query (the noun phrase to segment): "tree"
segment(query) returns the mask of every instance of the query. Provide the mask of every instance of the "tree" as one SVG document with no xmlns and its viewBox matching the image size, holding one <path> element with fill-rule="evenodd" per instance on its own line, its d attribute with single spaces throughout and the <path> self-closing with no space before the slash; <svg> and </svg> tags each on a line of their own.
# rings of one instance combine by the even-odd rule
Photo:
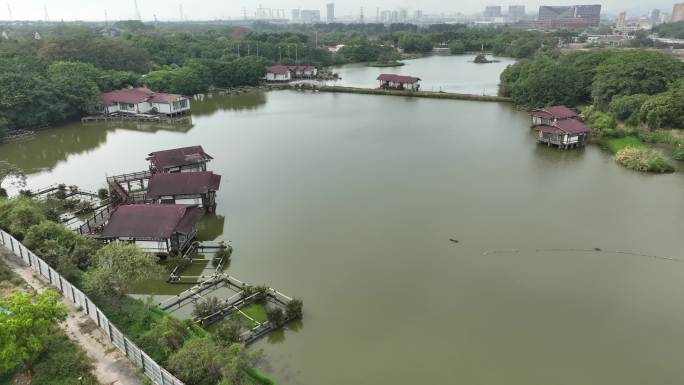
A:
<svg viewBox="0 0 684 385">
<path fill-rule="evenodd" d="M 455 55 L 464 54 L 465 52 L 465 45 L 460 41 L 452 41 L 449 45 L 449 49 L 451 54 Z"/>
<path fill-rule="evenodd" d="M 66 308 L 59 301 L 59 293 L 47 290 L 37 296 L 33 302 L 31 295 L 26 293 L 13 293 L 0 300 L 0 355 L 0 372 L 7 372 L 23 365 L 29 364 L 41 351 L 46 340 L 51 333 L 52 327 L 66 318 Z"/>
<path fill-rule="evenodd" d="M 157 263 L 158 259 L 154 254 L 143 252 L 137 245 L 121 242 L 111 242 L 97 251 L 93 259 L 93 265 L 84 275 L 84 287 L 89 292 L 104 298 L 111 296 L 117 299 L 129 292 L 132 286 L 143 281 L 160 277 L 165 270 Z"/>
<path fill-rule="evenodd" d="M 650 96 L 643 94 L 631 95 L 617 96 L 613 98 L 609 105 L 608 110 L 615 114 L 616 118 L 621 121 L 626 120 L 636 113 L 638 113 L 642 105 Z"/>
<path fill-rule="evenodd" d="M 193 317 L 203 318 L 216 313 L 221 309 L 221 302 L 217 297 L 211 296 L 197 302 L 192 312 Z"/>
<path fill-rule="evenodd" d="M 165 364 L 169 356 L 174 352 L 180 349 L 183 345 L 188 337 L 188 326 L 185 322 L 173 317 L 164 317 L 161 322 L 157 323 L 150 329 L 141 335 L 139 343 L 140 347 L 156 361 L 162 364 Z"/>
<path fill-rule="evenodd" d="M 47 72 L 49 85 L 60 104 L 63 118 L 73 117 L 83 114 L 88 114 L 96 112 L 99 108 L 100 104 L 99 97 L 100 90 L 98 89 L 96 80 L 100 74 L 98 70 L 91 64 L 80 63 L 76 62 L 57 62 L 50 65 Z"/>
<path fill-rule="evenodd" d="M 667 128 L 684 128 L 684 90 L 674 90 L 650 97 L 643 103 L 639 111 L 640 120 L 652 129 Z"/>
<path fill-rule="evenodd" d="M 665 91 L 668 84 L 684 75 L 684 64 L 671 56 L 663 53 L 642 50 L 624 51 L 608 59 L 598 66 L 592 87 L 592 96 L 596 105 L 604 110 L 615 96 L 642 94 L 653 95 Z"/>
<path fill-rule="evenodd" d="M 303 301 L 299 299 L 295 298 L 286 304 L 286 314 L 288 318 L 295 318 L 293 319 L 301 318 L 303 314 Z"/>
<path fill-rule="evenodd" d="M 189 384 L 200 385 L 215 385 L 222 380 L 226 366 L 228 365 L 228 358 L 226 352 L 212 340 L 208 338 L 193 338 L 185 343 L 182 347 L 170 356 L 168 362 L 168 369 L 183 381 Z"/>
<path fill-rule="evenodd" d="M 228 320 L 224 320 L 217 323 L 213 330 L 212 334 L 217 344 L 227 347 L 234 343 L 240 342 L 241 338 L 240 336 L 242 331 L 242 322 L 237 318 L 232 319 Z"/>
<path fill-rule="evenodd" d="M 566 63 L 559 62 L 548 56 L 542 55 L 529 62 L 524 62 L 516 73 L 503 75 L 502 79 L 507 79 L 512 82 L 501 88 L 509 91 L 513 101 L 517 104 L 530 107 L 540 107 L 557 104 L 574 106 L 581 100 L 582 90 L 581 84 L 576 81 L 577 71 L 571 66 Z"/>
<path fill-rule="evenodd" d="M 275 325 L 276 327 L 281 326 L 285 319 L 285 314 L 281 308 L 279 307 L 275 307 L 267 309 L 266 314 L 267 320 L 271 323 Z"/>
</svg>

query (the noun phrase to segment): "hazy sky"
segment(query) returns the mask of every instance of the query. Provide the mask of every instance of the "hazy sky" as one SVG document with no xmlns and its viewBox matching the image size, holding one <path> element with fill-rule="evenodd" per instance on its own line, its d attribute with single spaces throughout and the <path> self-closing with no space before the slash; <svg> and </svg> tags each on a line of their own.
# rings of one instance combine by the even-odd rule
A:
<svg viewBox="0 0 684 385">
<path fill-rule="evenodd" d="M 148 0 L 137 0 L 143 20 L 152 20 L 154 13 L 161 20 L 179 19 L 179 5 L 182 4 L 185 17 L 191 19 L 241 18 L 244 8 L 249 16 L 253 16 L 260 3 L 265 8 L 284 9 L 288 17 L 292 8 L 321 9 L 321 16 L 325 18 L 325 4 L 329 0 Z M 102 20 L 106 9 L 110 20 L 131 19 L 135 17 L 134 0 L 0 0 L 0 20 L 7 20 L 9 16 L 7 4 L 11 6 L 12 20 L 43 20 L 46 6 L 50 20 Z M 535 11 L 540 4 L 555 5 L 565 5 L 594 3 L 598 1 L 556 0 L 543 1 L 515 0 L 469 0 L 455 1 L 433 0 L 336 0 L 336 15 L 342 17 L 348 15 L 358 16 L 362 5 L 367 20 L 372 21 L 375 16 L 376 8 L 387 9 L 405 8 L 409 10 L 421 9 L 424 13 L 453 13 L 460 12 L 468 14 L 481 12 L 486 5 L 502 5 L 525 4 L 529 13 Z M 602 2 L 604 10 L 612 13 L 624 10 L 630 11 L 635 16 L 652 8 L 659 8 L 666 12 L 671 12 L 672 2 L 657 0 L 607 0 Z"/>
</svg>

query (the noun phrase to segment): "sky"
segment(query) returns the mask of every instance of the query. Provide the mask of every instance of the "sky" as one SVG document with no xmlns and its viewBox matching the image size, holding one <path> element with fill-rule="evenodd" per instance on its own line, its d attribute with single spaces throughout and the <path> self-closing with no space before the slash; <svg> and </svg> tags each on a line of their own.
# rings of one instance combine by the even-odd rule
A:
<svg viewBox="0 0 684 385">
<path fill-rule="evenodd" d="M 604 11 L 611 13 L 626 11 L 632 16 L 638 16 L 653 8 L 658 8 L 665 12 L 671 12 L 673 2 L 658 0 L 606 0 L 602 1 L 590 0 L 583 2 L 576 0 L 572 1 L 556 0 L 543 1 L 515 0 L 467 0 L 455 1 L 433 0 L 336 0 L 336 16 L 341 17 L 352 15 L 357 17 L 362 6 L 367 20 L 373 20 L 377 8 L 384 9 L 407 9 L 411 12 L 418 9 L 430 14 L 452 14 L 458 12 L 469 14 L 481 12 L 486 5 L 500 5 L 504 6 L 520 4 L 525 5 L 528 13 L 534 13 L 539 5 L 563 5 L 601 3 Z M 197 20 L 241 18 L 245 9 L 248 16 L 253 16 L 260 4 L 265 8 L 284 9 L 285 15 L 289 17 L 292 8 L 321 9 L 321 17 L 325 18 L 325 4 L 330 0 L 141 0 L 136 0 L 143 20 L 152 20 L 155 14 L 159 20 L 178 20 L 180 16 L 179 6 L 182 5 L 184 15 L 186 19 Z M 12 13 L 12 20 L 44 20 L 46 7 L 49 20 L 104 20 L 106 10 L 109 20 L 135 19 L 134 0 L 117 0 L 113 1 L 93 0 L 0 0 L 0 20 L 9 20 L 8 4 Z"/>
</svg>

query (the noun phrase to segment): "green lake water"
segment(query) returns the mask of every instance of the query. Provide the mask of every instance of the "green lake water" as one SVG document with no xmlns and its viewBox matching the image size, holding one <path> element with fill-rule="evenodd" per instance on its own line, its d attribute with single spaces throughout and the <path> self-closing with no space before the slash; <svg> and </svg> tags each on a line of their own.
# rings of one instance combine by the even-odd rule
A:
<svg viewBox="0 0 684 385">
<path fill-rule="evenodd" d="M 214 158 L 209 168 L 223 176 L 216 215 L 205 219 L 202 238 L 231 241 L 235 249 L 228 272 L 245 282 L 270 285 L 305 302 L 304 320 L 255 344 L 267 353 L 266 371 L 281 385 L 414 384 L 441 383 L 531 385 L 620 384 L 680 384 L 684 376 L 684 305 L 684 262 L 609 251 L 681 258 L 684 221 L 684 175 L 644 175 L 619 167 L 608 154 L 593 146 L 575 151 L 561 151 L 536 145 L 526 114 L 505 104 L 346 94 L 278 91 L 209 97 L 194 104 L 191 124 L 168 127 L 74 123 L 39 133 L 34 140 L 0 146 L 0 157 L 27 169 L 29 188 L 61 182 L 95 190 L 104 185 L 104 176 L 145 169 L 147 152 L 200 143 Z M 180 289 L 159 283 L 145 285 L 145 293 L 170 294 Z"/>
</svg>

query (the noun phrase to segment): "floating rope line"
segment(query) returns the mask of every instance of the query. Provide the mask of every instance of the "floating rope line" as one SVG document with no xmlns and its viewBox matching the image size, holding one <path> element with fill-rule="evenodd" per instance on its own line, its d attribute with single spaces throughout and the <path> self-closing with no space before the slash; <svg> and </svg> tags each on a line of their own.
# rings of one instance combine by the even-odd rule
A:
<svg viewBox="0 0 684 385">
<path fill-rule="evenodd" d="M 542 252 L 588 252 L 595 253 L 618 254 L 651 258 L 668 261 L 684 263 L 684 259 L 681 259 L 673 257 L 652 255 L 634 252 L 618 250 L 604 250 L 600 248 L 587 249 L 565 248 L 550 248 L 546 249 L 538 249 L 522 250 L 518 249 L 485 251 L 481 255 L 505 254 L 509 254 L 525 252 L 533 252 L 537 253 Z"/>
</svg>

